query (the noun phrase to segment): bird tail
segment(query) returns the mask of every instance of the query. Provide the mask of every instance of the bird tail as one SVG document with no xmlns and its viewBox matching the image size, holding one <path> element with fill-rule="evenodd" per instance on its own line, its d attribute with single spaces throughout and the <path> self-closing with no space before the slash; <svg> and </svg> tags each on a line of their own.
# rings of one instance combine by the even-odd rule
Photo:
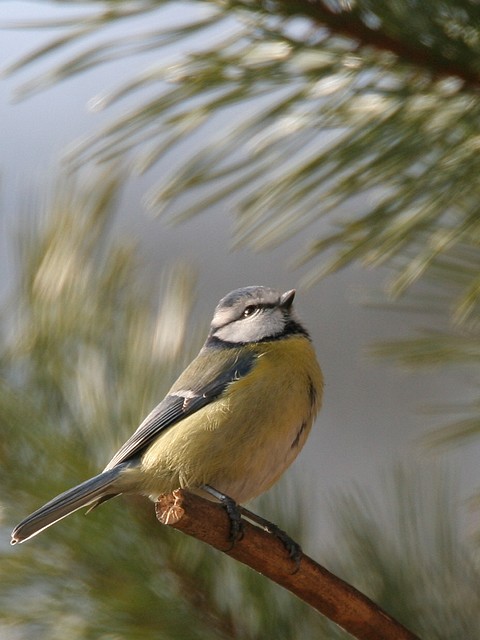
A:
<svg viewBox="0 0 480 640">
<path fill-rule="evenodd" d="M 36 535 L 50 526 L 86 505 L 113 497 L 122 492 L 114 489 L 115 481 L 127 465 L 122 464 L 100 474 L 62 493 L 28 516 L 15 527 L 11 535 L 11 544 L 21 543 Z"/>
</svg>

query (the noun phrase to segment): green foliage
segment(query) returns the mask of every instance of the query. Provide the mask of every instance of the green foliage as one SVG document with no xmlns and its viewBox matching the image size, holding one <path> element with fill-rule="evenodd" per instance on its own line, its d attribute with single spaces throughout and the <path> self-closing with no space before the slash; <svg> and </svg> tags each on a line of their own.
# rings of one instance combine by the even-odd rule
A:
<svg viewBox="0 0 480 640">
<path fill-rule="evenodd" d="M 480 271 L 480 244 L 475 236 L 470 240 L 446 249 L 433 260 L 421 283 L 409 289 L 403 303 L 410 311 L 419 314 L 422 324 L 415 337 L 376 344 L 372 350 L 373 355 L 389 358 L 408 368 L 425 368 L 429 373 L 450 368 L 465 377 L 469 374 L 468 387 L 472 387 L 472 371 L 475 376 L 480 360 L 480 340 L 479 305 L 477 283 Z M 471 400 L 451 401 L 428 409 L 439 417 L 442 426 L 423 439 L 428 446 L 459 444 L 467 443 L 480 434 L 480 410 L 477 385 L 470 392 Z M 408 255 L 403 258 L 404 263 L 408 261 Z"/>
<path fill-rule="evenodd" d="M 336 530 L 335 545 L 327 554 L 336 573 L 360 589 L 399 620 L 404 620 L 419 637 L 431 640 L 452 640 L 477 637 L 480 624 L 479 568 L 474 549 L 462 537 L 458 508 L 452 505 L 458 504 L 451 477 L 437 469 L 422 470 L 412 464 L 397 469 L 384 478 L 382 498 L 377 500 L 363 490 L 357 488 L 331 498 Z"/>
<path fill-rule="evenodd" d="M 467 0 L 417 3 L 412 0 L 378 3 L 360 0 L 353 6 L 314 3 L 186 2 L 185 18 L 170 14 L 175 3 L 144 0 L 134 6 L 124 1 L 106 8 L 94 2 L 80 29 L 78 20 L 60 22 L 61 38 L 11 66 L 10 73 L 57 48 L 81 42 L 84 36 L 131 15 L 151 13 L 149 28 L 118 39 L 106 37 L 71 53 L 66 60 L 22 87 L 24 94 L 105 61 L 150 50 L 158 50 L 158 62 L 112 90 L 92 100 L 92 108 L 102 108 L 128 96 L 135 97 L 136 106 L 75 152 L 75 163 L 89 159 L 108 160 L 135 148 L 135 169 L 146 172 L 158 160 L 172 160 L 182 148 L 182 166 L 172 161 L 146 200 L 155 211 L 171 210 L 180 219 L 221 202 L 237 211 L 237 242 L 248 242 L 259 249 L 281 241 L 302 228 L 350 208 L 353 214 L 334 217 L 332 232 L 322 224 L 319 236 L 302 258 L 315 260 L 321 251 L 333 245 L 340 249 L 331 263 L 313 268 L 312 279 L 360 258 L 370 264 L 380 264 L 414 246 L 417 257 L 403 267 L 395 285 L 399 291 L 420 276 L 433 259 L 447 247 L 478 235 L 478 103 L 475 94 L 480 82 L 477 61 L 480 47 L 478 8 Z"/>
</svg>

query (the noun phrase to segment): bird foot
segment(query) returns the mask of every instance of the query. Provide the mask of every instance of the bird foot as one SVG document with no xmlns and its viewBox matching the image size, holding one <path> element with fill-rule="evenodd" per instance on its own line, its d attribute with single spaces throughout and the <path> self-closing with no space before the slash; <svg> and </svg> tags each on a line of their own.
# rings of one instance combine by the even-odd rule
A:
<svg viewBox="0 0 480 640">
<path fill-rule="evenodd" d="M 218 491 L 209 485 L 203 485 L 202 489 L 220 501 L 220 502 L 225 509 L 230 521 L 230 530 L 229 539 L 231 544 L 230 549 L 239 541 L 244 537 L 244 526 L 242 520 L 242 508 L 230 497 Z"/>
<path fill-rule="evenodd" d="M 275 524 L 258 515 L 243 507 L 240 507 L 240 511 L 246 518 L 259 525 L 265 530 L 269 532 L 281 542 L 287 551 L 289 556 L 295 564 L 294 575 L 299 569 L 303 552 L 300 545 L 295 541 L 283 530 Z"/>
</svg>

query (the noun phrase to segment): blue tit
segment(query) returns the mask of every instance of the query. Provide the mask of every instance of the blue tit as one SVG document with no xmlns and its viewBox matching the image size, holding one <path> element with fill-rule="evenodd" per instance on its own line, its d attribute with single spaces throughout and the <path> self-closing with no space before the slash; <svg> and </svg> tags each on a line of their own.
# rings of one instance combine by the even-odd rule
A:
<svg viewBox="0 0 480 640">
<path fill-rule="evenodd" d="M 269 489 L 292 463 L 304 445 L 320 406 L 323 388 L 323 377 L 308 333 L 293 310 L 294 290 L 283 293 L 263 286 L 250 286 L 230 292 L 217 305 L 206 342 L 197 356 L 179 377 L 165 397 L 113 457 L 102 473 L 59 495 L 22 521 L 12 532 L 12 544 L 23 542 L 87 504 L 92 508 L 104 501 L 121 494 L 137 493 L 148 496 L 153 500 L 180 487 L 198 491 L 211 488 L 239 503 L 245 503 Z"/>
</svg>

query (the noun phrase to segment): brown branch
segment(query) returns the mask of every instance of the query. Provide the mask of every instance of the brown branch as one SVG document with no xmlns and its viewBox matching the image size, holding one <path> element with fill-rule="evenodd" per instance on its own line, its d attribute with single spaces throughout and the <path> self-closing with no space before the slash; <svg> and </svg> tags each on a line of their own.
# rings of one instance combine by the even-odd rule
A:
<svg viewBox="0 0 480 640">
<path fill-rule="evenodd" d="M 256 570 L 293 593 L 359 640 L 420 640 L 416 636 L 384 612 L 373 602 L 357 590 L 334 575 L 307 556 L 303 555 L 298 569 L 289 557 L 283 544 L 271 534 L 244 520 L 244 536 L 232 546 L 229 542 L 230 522 L 225 510 L 221 505 L 179 489 L 168 495 L 160 496 L 156 506 L 157 517 L 162 524 L 167 524 L 210 545 Z"/>
<path fill-rule="evenodd" d="M 480 76 L 477 71 L 453 60 L 448 59 L 429 47 L 409 38 L 402 40 L 379 29 L 374 29 L 365 24 L 356 10 L 348 10 L 336 12 L 321 1 L 303 0 L 279 0 L 274 4 L 275 12 L 288 16 L 307 16 L 326 27 L 333 33 L 349 37 L 355 41 L 361 46 L 369 46 L 394 53 L 401 61 L 422 67 L 427 70 L 435 77 L 455 76 L 463 81 L 471 88 L 476 90 L 480 89 Z"/>
</svg>

